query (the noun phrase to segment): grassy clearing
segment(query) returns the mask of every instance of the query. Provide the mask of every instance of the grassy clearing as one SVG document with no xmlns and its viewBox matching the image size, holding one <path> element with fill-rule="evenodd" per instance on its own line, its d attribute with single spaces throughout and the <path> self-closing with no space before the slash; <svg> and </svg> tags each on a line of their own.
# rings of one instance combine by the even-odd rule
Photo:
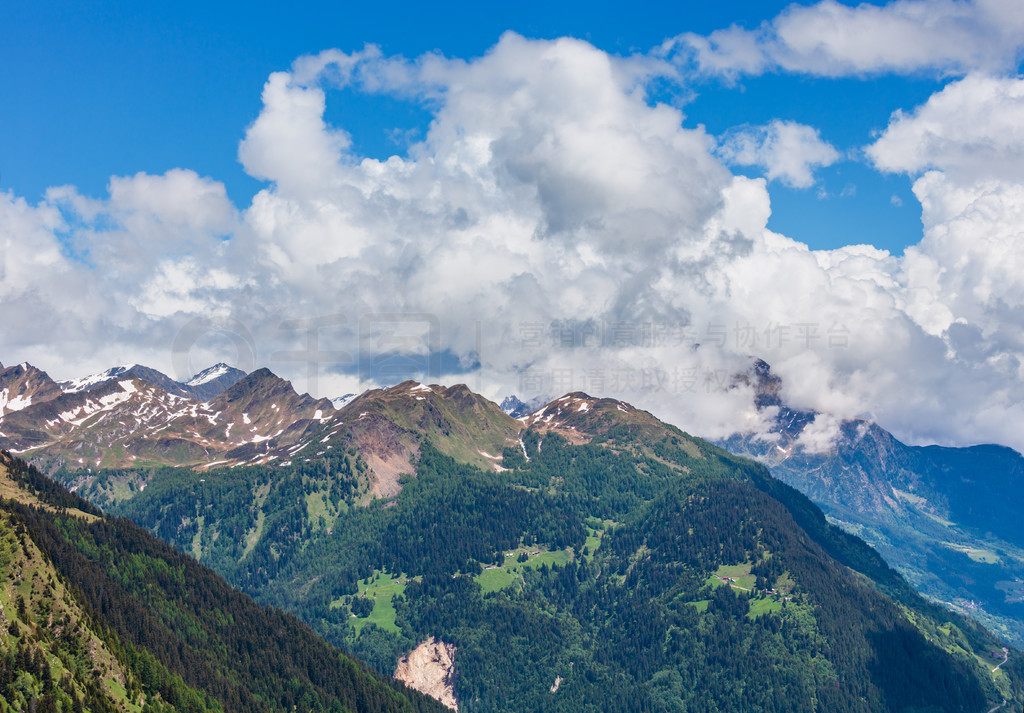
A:
<svg viewBox="0 0 1024 713">
<path fill-rule="evenodd" d="M 759 597 L 750 601 L 750 607 L 746 617 L 754 619 L 762 615 L 780 612 L 783 607 L 782 602 L 769 597 Z"/>
<path fill-rule="evenodd" d="M 484 593 L 496 592 L 511 586 L 518 580 L 519 576 L 518 570 L 504 567 L 486 570 L 475 578 Z"/>
<path fill-rule="evenodd" d="M 393 605 L 393 598 L 398 595 L 403 594 L 407 585 L 408 578 L 403 575 L 393 576 L 385 572 L 375 571 L 373 576 L 368 583 L 364 580 L 359 582 L 356 597 L 367 598 L 373 601 L 374 605 L 373 609 L 366 618 L 352 617 L 351 621 L 357 637 L 367 623 L 372 623 L 385 630 L 398 633 L 399 629 L 396 623 L 396 611 Z M 331 603 L 332 608 L 341 607 L 345 602 L 345 598 L 338 598 Z"/>
<path fill-rule="evenodd" d="M 592 559 L 600 547 L 606 534 L 617 524 L 611 520 L 600 520 L 596 518 L 588 518 L 586 522 L 587 533 L 588 533 L 584 546 L 586 554 L 585 556 L 588 562 Z"/>
<path fill-rule="evenodd" d="M 333 506 L 328 497 L 328 493 L 324 491 L 317 491 L 319 492 L 310 493 L 305 496 L 307 508 L 307 519 L 312 529 L 318 530 L 322 527 L 326 529 L 332 528 L 338 516 L 338 512 Z"/>
<path fill-rule="evenodd" d="M 551 567 L 556 566 L 563 567 L 573 559 L 573 553 L 569 550 L 549 551 L 522 547 L 506 553 L 505 564 L 499 567 L 490 567 L 473 579 L 481 586 L 483 593 L 496 592 L 511 586 L 521 580 L 524 568 L 530 568 L 537 569 L 544 565 Z M 519 556 L 524 553 L 528 556 L 525 562 L 519 562 Z"/>
<path fill-rule="evenodd" d="M 728 585 L 738 589 L 749 590 L 753 590 L 756 582 L 756 577 L 750 573 L 752 565 L 749 562 L 735 565 L 723 565 L 718 568 L 715 573 L 708 578 L 707 583 L 713 587 L 725 586 Z"/>
<path fill-rule="evenodd" d="M 972 560 L 979 563 L 990 564 L 998 564 L 1001 560 L 1000 556 L 993 550 L 979 547 L 973 547 L 950 542 L 944 543 L 947 548 L 966 554 Z"/>
</svg>

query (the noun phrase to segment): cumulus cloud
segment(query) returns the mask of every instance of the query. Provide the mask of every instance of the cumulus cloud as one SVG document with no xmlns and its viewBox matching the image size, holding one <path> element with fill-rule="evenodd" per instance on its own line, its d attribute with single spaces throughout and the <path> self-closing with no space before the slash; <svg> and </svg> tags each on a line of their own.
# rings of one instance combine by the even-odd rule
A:
<svg viewBox="0 0 1024 713">
<path fill-rule="evenodd" d="M 717 151 L 727 162 L 737 165 L 762 167 L 769 180 L 780 180 L 791 187 L 806 188 L 814 184 L 813 172 L 817 168 L 831 165 L 841 158 L 839 152 L 830 144 L 822 140 L 818 129 L 795 122 L 776 119 L 764 126 L 740 128 L 725 134 Z"/>
<path fill-rule="evenodd" d="M 168 370 L 226 347 L 243 363 L 264 364 L 325 396 L 367 387 L 364 364 L 390 355 L 429 364 L 443 382 L 466 381 L 489 396 L 551 394 L 579 389 L 628 400 L 693 432 L 714 437 L 765 426 L 749 388 L 733 378 L 760 355 L 784 378 L 787 400 L 837 416 L 872 416 L 904 437 L 945 442 L 997 440 L 1023 448 L 1020 316 L 1021 295 L 1013 256 L 1022 192 L 1004 180 L 959 183 L 945 159 L 920 160 L 912 166 L 950 168 L 920 175 L 914 189 L 924 207 L 925 239 L 901 258 L 865 245 L 820 252 L 765 228 L 772 210 L 765 180 L 731 175 L 703 128 L 687 128 L 680 109 L 651 102 L 645 90 L 650 79 L 673 76 L 671 67 L 646 57 L 614 57 L 578 40 L 531 41 L 510 33 L 478 60 L 386 57 L 372 48 L 350 54 L 333 50 L 303 59 L 267 79 L 261 109 L 238 151 L 244 167 L 267 183 L 241 211 L 230 204 L 221 183 L 186 170 L 112 178 L 106 197 L 86 197 L 69 187 L 52 189 L 38 205 L 0 193 L 4 360 L 30 359 L 66 378 L 118 362 L 137 361 Z M 392 95 L 421 103 L 433 113 L 430 129 L 405 155 L 377 161 L 355 154 L 344 128 L 325 121 L 326 106 L 337 87 Z M 772 176 L 799 185 L 835 156 L 811 128 L 780 123 L 751 139 L 750 156 Z M 807 444 L 819 448 L 831 432 L 825 418 Z"/>
<path fill-rule="evenodd" d="M 1024 308 L 1023 250 L 1024 242 L 1024 120 L 1024 79 L 971 76 L 948 85 L 908 115 L 897 111 L 885 132 L 865 150 L 879 169 L 915 175 L 914 191 L 923 208 L 924 240 L 907 250 L 901 281 L 914 288 L 905 292 L 906 310 L 929 334 L 946 335 L 951 355 L 968 361 L 989 360 L 1015 373 L 1022 346 L 1020 326 Z"/>
<path fill-rule="evenodd" d="M 881 6 L 865 3 L 852 7 L 830 0 L 807 6 L 794 4 L 753 31 L 735 25 L 704 36 L 688 33 L 666 43 L 663 50 L 680 62 L 693 62 L 701 72 L 731 76 L 783 70 L 822 76 L 848 76 L 887 72 L 898 73 L 935 72 L 942 74 L 963 74 L 974 70 L 997 71 L 1015 70 L 1024 44 L 1024 6 L 1015 0 L 897 0 Z"/>
<path fill-rule="evenodd" d="M 946 173 L 955 174 L 958 180 L 993 179 L 1024 181 L 1024 80 L 1017 77 L 1000 78 L 981 75 L 971 75 L 959 81 L 952 82 L 912 112 L 896 111 L 882 136 L 867 149 L 867 154 L 878 168 L 885 171 L 917 174 L 929 169 L 939 169 Z"/>
</svg>

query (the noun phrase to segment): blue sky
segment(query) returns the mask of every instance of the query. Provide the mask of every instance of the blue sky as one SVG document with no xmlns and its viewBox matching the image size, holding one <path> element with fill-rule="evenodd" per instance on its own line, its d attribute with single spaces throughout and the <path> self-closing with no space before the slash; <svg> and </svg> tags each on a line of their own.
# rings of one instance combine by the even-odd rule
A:
<svg viewBox="0 0 1024 713">
<path fill-rule="evenodd" d="M 260 110 L 259 91 L 270 72 L 286 69 L 297 56 L 333 47 L 353 52 L 367 43 L 378 44 L 385 53 L 413 57 L 436 50 L 450 57 L 472 58 L 485 53 L 507 29 L 532 38 L 578 37 L 614 54 L 645 52 L 683 31 L 703 34 L 735 24 L 752 30 L 790 4 L 781 2 L 687 3 L 638 3 L 625 10 L 621 4 L 585 2 L 490 4 L 473 3 L 302 3 L 285 9 L 278 3 L 162 3 L 106 2 L 99 9 L 87 3 L 45 2 L 6 4 L 0 11 L 0 60 L 8 70 L 0 95 L 0 187 L 36 201 L 50 185 L 72 184 L 88 195 L 101 196 L 110 177 L 186 167 L 224 182 L 233 201 L 244 206 L 262 184 L 246 175 L 237 159 L 237 145 Z M 782 118 L 814 126 L 845 158 L 820 170 L 813 188 L 793 189 L 777 181 L 772 184 L 773 216 L 769 226 L 821 249 L 865 241 L 897 253 L 920 238 L 920 213 L 906 176 L 883 175 L 866 166 L 858 151 L 885 127 L 893 110 L 913 108 L 941 86 L 943 79 L 923 72 L 908 76 L 871 76 L 834 79 L 773 73 L 730 80 L 713 77 L 691 80 L 684 89 L 694 97 L 683 105 L 689 127 L 704 124 L 715 136 L 734 127 Z M 350 132 L 359 153 L 381 159 L 406 149 L 395 130 L 424 131 L 431 115 L 413 102 L 339 91 L 328 98 L 328 119 Z M 750 176 L 758 171 L 737 167 Z"/>
<path fill-rule="evenodd" d="M 182 379 L 218 360 L 273 369 L 319 397 L 366 389 L 359 366 L 399 344 L 441 370 L 419 378 L 445 383 L 466 381 L 489 397 L 555 395 L 576 389 L 624 399 L 706 437 L 766 428 L 770 415 L 755 410 L 749 389 L 730 380 L 760 356 L 781 376 L 789 403 L 825 412 L 805 446 L 827 446 L 840 418 L 869 417 L 914 443 L 1001 442 L 1024 450 L 1024 4 L 1017 0 L 898 0 L 858 4 L 821 0 L 803 3 L 551 3 L 343 4 L 5 3 L 0 13 L 0 276 L 0 361 L 36 363 L 63 379 L 123 363 L 144 363 Z M 395 337 L 394 316 L 419 316 L 410 333 Z"/>
</svg>

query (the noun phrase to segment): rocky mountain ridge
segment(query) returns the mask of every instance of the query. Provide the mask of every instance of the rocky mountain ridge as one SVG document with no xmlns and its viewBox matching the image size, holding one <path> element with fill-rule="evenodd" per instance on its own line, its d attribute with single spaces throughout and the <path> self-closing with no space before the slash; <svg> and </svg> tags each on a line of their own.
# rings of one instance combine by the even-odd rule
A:
<svg viewBox="0 0 1024 713">
<path fill-rule="evenodd" d="M 876 423 L 861 419 L 842 420 L 835 438 L 825 447 L 810 448 L 802 438 L 822 415 L 811 411 L 789 408 L 780 397 L 782 381 L 761 361 L 745 377 L 755 386 L 758 407 L 775 410 L 774 424 L 769 434 L 736 434 L 717 443 L 728 451 L 763 462 L 776 477 L 806 494 L 835 522 L 868 541 L 923 594 L 976 618 L 1017 645 L 1024 645 L 1024 533 L 1019 526 L 1018 504 L 1024 499 L 1024 457 L 1011 449 L 991 444 L 958 448 L 906 445 Z"/>
</svg>

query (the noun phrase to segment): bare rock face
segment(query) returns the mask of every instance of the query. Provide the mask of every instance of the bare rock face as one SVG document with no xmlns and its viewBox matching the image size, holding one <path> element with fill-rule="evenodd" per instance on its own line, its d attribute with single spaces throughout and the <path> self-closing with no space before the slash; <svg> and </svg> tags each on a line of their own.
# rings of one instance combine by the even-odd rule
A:
<svg viewBox="0 0 1024 713">
<path fill-rule="evenodd" d="M 459 711 L 454 688 L 455 679 L 454 660 L 456 647 L 432 637 L 420 643 L 408 656 L 400 660 L 393 677 L 403 682 L 408 686 L 437 700 L 450 709 Z"/>
</svg>

